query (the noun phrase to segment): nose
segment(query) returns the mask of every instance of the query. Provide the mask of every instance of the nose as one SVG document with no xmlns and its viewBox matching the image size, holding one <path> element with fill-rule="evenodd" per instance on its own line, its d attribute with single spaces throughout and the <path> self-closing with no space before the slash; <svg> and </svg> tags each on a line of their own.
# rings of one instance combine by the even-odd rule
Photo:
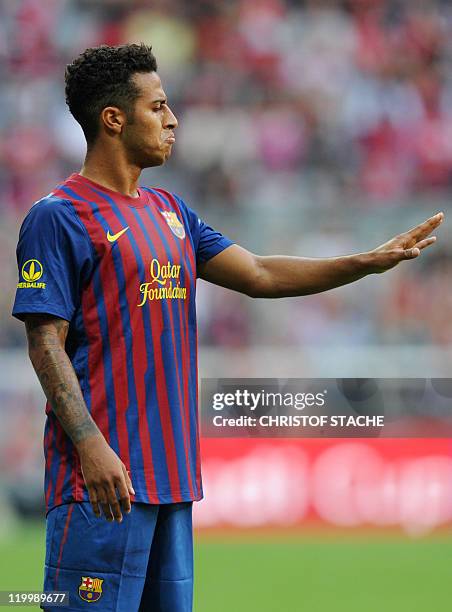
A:
<svg viewBox="0 0 452 612">
<path fill-rule="evenodd" d="M 165 114 L 165 123 L 164 128 L 174 129 L 178 127 L 178 121 L 176 117 L 169 106 L 167 106 L 167 111 Z"/>
</svg>

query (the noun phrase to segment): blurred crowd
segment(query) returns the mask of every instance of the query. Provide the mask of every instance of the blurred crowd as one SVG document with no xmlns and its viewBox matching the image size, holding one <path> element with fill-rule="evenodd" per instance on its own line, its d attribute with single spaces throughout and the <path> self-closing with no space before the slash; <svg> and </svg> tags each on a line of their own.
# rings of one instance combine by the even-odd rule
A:
<svg viewBox="0 0 452 612">
<path fill-rule="evenodd" d="M 341 254 L 370 248 L 442 208 L 447 215 L 452 184 L 452 4 L 435 0 L 190 0 L 0 0 L 0 252 L 3 262 L 0 288 L 1 346 L 14 347 L 24 342 L 22 327 L 9 316 L 17 274 L 13 257 L 19 223 L 31 203 L 80 166 L 85 149 L 81 131 L 64 106 L 64 65 L 87 46 L 143 41 L 153 46 L 167 94 L 180 123 L 173 157 L 165 167 L 144 172 L 144 181 L 176 191 L 209 222 L 242 245 L 261 254 L 280 253 L 313 256 Z M 441 228 L 442 246 L 418 262 L 405 266 L 390 274 L 321 296 L 264 304 L 208 286 L 200 286 L 201 341 L 208 345 L 239 347 L 250 344 L 452 344 L 452 282 L 452 252 L 448 247 L 448 229 Z"/>
</svg>

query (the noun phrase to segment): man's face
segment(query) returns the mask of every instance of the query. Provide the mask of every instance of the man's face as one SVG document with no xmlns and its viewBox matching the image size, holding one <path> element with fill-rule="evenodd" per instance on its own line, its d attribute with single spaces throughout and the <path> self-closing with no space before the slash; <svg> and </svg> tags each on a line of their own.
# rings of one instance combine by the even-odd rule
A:
<svg viewBox="0 0 452 612">
<path fill-rule="evenodd" d="M 157 72 L 150 73 L 138 73 L 133 76 L 133 80 L 140 92 L 135 102 L 131 118 L 125 126 L 123 133 L 123 141 L 128 153 L 130 161 L 136 164 L 142 168 L 161 165 L 169 158 L 175 140 L 173 130 L 177 127 L 178 123 L 176 118 L 167 104 L 167 99 Z"/>
</svg>

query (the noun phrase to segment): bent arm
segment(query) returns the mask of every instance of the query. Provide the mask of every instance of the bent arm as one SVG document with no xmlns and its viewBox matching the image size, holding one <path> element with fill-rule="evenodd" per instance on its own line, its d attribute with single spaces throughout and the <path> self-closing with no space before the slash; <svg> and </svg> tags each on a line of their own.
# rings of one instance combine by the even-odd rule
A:
<svg viewBox="0 0 452 612">
<path fill-rule="evenodd" d="M 135 493 L 125 466 L 107 442 L 89 413 L 83 397 L 78 379 L 65 348 L 65 343 L 69 326 L 68 322 L 60 318 L 43 315 L 28 314 L 25 319 L 30 358 L 53 412 L 76 447 L 80 460 L 80 465 L 94 513 L 100 517 L 100 505 L 107 520 L 122 520 L 122 511 L 131 512 L 130 495 Z"/>
<path fill-rule="evenodd" d="M 87 409 L 75 371 L 65 350 L 65 343 L 69 326 L 68 322 L 60 318 L 43 315 L 30 315 L 26 316 L 25 322 L 28 342 L 28 353 L 44 392 L 55 414 L 66 432 L 76 446 L 82 444 L 84 440 L 94 435 L 102 435 Z"/>
</svg>

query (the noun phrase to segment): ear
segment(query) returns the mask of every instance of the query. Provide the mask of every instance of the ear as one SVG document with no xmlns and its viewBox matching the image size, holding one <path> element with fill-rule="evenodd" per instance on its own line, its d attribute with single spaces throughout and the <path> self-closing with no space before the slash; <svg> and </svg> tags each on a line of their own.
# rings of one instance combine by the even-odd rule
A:
<svg viewBox="0 0 452 612">
<path fill-rule="evenodd" d="M 122 131 L 126 122 L 126 116 L 124 112 L 117 107 L 105 107 L 102 111 L 100 116 L 101 122 L 108 132 L 115 134 L 121 134 Z"/>
</svg>

